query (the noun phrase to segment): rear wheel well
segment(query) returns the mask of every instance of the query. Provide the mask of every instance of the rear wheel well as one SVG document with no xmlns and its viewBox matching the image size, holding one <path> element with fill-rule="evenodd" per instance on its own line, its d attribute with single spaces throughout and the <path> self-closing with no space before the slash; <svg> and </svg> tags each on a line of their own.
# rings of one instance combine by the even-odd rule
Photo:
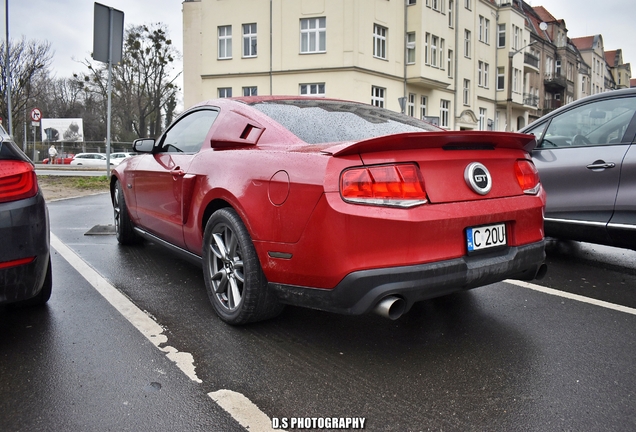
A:
<svg viewBox="0 0 636 432">
<path fill-rule="evenodd" d="M 205 209 L 201 223 L 201 233 L 205 233 L 205 228 L 208 221 L 212 214 L 221 208 L 232 207 L 227 201 L 220 199 L 215 199 L 208 203 Z"/>
</svg>

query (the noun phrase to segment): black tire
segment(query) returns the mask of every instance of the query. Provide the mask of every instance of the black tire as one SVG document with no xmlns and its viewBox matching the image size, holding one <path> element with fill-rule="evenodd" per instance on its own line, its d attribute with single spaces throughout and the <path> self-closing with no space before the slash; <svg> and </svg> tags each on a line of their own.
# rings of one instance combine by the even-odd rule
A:
<svg viewBox="0 0 636 432">
<path fill-rule="evenodd" d="M 232 208 L 224 208 L 215 212 L 208 221 L 205 228 L 203 243 L 203 268 L 206 287 L 209 298 L 218 316 L 227 323 L 233 325 L 240 325 L 272 318 L 280 314 L 284 306 L 279 303 L 274 293 L 270 291 L 249 233 L 237 213 Z"/>
<path fill-rule="evenodd" d="M 52 271 L 51 260 L 49 256 L 48 264 L 46 271 L 46 275 L 41 288 L 39 292 L 36 296 L 29 299 L 18 302 L 13 303 L 9 306 L 18 309 L 26 307 L 40 306 L 46 304 L 50 298 L 52 293 Z"/>
<path fill-rule="evenodd" d="M 119 181 L 116 181 L 113 202 L 114 219 L 116 235 L 119 244 L 126 245 L 136 244 L 141 240 L 134 230 L 134 225 L 131 220 L 126 205 L 122 187 Z"/>
</svg>

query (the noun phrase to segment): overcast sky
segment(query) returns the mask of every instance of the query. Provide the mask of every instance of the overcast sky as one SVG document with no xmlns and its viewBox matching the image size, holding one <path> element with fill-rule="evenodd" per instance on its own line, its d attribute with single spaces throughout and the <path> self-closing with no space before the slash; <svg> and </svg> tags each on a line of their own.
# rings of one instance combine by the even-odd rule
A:
<svg viewBox="0 0 636 432">
<path fill-rule="evenodd" d="M 83 72 L 86 68 L 77 62 L 90 56 L 92 51 L 94 2 L 89 0 L 9 0 L 10 38 L 20 38 L 23 34 L 27 39 L 50 40 L 54 56 L 52 71 L 59 78 L 70 77 L 75 72 Z M 636 39 L 634 31 L 634 11 L 633 0 L 533 0 L 528 2 L 534 6 L 543 6 L 558 19 L 564 19 L 571 38 L 598 34 L 602 34 L 605 50 L 623 49 L 624 61 L 632 64 L 633 75 L 636 75 Z M 182 0 L 104 0 L 99 2 L 124 12 L 124 26 L 147 24 L 162 22 L 168 26 L 169 34 L 176 48 L 182 53 Z M 5 34 L 4 1 L 0 0 L 1 9 L 0 14 L 1 19 L 2 39 Z M 177 63 L 175 68 L 181 70 L 181 63 Z"/>
</svg>

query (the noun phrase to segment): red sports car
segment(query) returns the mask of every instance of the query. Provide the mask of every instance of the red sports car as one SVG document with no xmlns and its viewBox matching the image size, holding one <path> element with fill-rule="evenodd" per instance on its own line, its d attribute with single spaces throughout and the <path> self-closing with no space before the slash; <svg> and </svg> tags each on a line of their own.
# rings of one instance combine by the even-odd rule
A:
<svg viewBox="0 0 636 432">
<path fill-rule="evenodd" d="M 250 97 L 208 101 L 186 110 L 159 139 L 141 139 L 134 142 L 134 150 L 142 155 L 129 158 L 113 169 L 111 191 L 118 242 L 128 245 L 146 237 L 202 265 L 207 293 L 219 317 L 230 324 L 242 324 L 274 317 L 288 304 L 347 314 L 362 314 L 373 310 L 394 320 L 408 310 L 415 302 L 512 278 L 530 280 L 545 274 L 543 216 L 545 195 L 529 153 L 536 144 L 533 135 L 479 131 L 447 132 L 411 117 L 369 105 L 337 100 L 290 97 Z"/>
</svg>

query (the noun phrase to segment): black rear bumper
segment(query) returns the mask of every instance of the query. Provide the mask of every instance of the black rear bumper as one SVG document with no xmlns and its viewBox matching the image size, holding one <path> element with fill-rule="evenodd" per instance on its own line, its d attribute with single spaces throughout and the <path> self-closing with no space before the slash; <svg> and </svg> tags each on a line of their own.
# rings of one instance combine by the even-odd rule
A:
<svg viewBox="0 0 636 432">
<path fill-rule="evenodd" d="M 426 264 L 359 271 L 349 274 L 334 289 L 320 289 L 307 287 L 284 285 L 270 282 L 269 285 L 283 303 L 344 314 L 358 315 L 369 312 L 386 296 L 396 296 L 406 301 L 406 311 L 416 302 L 509 279 L 533 280 L 543 265 L 545 258 L 545 241 L 517 247 L 511 247 L 500 251 Z"/>
</svg>

